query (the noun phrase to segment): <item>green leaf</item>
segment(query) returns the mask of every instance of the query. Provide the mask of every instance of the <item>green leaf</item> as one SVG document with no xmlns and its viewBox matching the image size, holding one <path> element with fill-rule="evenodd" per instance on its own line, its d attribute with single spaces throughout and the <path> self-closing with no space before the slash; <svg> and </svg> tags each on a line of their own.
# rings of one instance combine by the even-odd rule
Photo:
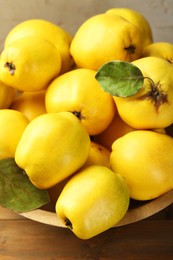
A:
<svg viewBox="0 0 173 260">
<path fill-rule="evenodd" d="M 49 202 L 49 196 L 47 190 L 43 190 L 39 189 L 32 184 L 28 177 L 23 170 L 18 167 L 13 158 L 8 158 L 10 159 L 4 159 L 0 160 L 0 205 L 4 207 L 12 210 L 16 212 L 27 212 L 36 209 Z"/>
<path fill-rule="evenodd" d="M 99 83 L 102 89 L 112 95 L 112 96 L 125 97 L 131 96 L 137 93 L 141 88 L 143 84 L 144 78 L 140 69 L 131 63 L 129 62 L 114 60 L 116 61 L 111 61 L 104 64 L 97 72 L 95 77 L 96 79 Z"/>
</svg>

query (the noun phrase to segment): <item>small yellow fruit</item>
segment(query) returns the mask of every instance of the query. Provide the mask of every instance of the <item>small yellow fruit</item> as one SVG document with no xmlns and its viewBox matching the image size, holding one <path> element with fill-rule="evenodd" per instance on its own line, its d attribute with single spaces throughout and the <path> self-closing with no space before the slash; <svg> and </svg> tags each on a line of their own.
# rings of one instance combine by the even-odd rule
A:
<svg viewBox="0 0 173 260">
<path fill-rule="evenodd" d="M 45 102 L 45 90 L 41 91 L 31 92 L 24 92 L 17 96 L 13 102 L 10 108 L 21 112 L 27 116 L 27 117 L 30 121 L 42 114 L 46 113 Z"/>
<path fill-rule="evenodd" d="M 21 137 L 25 129 L 29 122 L 29 121 L 26 116 L 21 113 L 21 112 L 10 109 L 0 109 L 0 159 L 10 158 L 14 158 L 16 148 Z"/>
<path fill-rule="evenodd" d="M 173 44 L 168 42 L 153 42 L 144 48 L 141 56 L 144 57 L 152 56 L 159 57 L 164 59 L 170 63 L 173 64 Z"/>
<path fill-rule="evenodd" d="M 7 85 L 15 88 L 22 91 L 38 91 L 43 89 L 47 87 L 50 82 L 54 78 L 59 74 L 61 66 L 61 59 L 60 54 L 54 45 L 50 42 L 40 37 L 34 36 L 27 36 L 19 39 L 12 43 L 3 50 L 1 54 L 0 61 L 0 77 L 2 82 Z"/>
<path fill-rule="evenodd" d="M 82 167 L 79 169 L 85 168 L 92 165 L 102 165 L 108 167 L 109 167 L 110 151 L 104 147 L 92 141 L 91 142 L 88 158 Z M 52 204 L 55 205 L 57 200 L 61 193 L 63 189 L 66 184 L 70 179 L 73 176 L 69 176 L 69 177 L 58 183 L 52 187 L 48 189 L 49 194 Z M 74 174 L 76 174 L 75 172 Z"/>
<path fill-rule="evenodd" d="M 127 20 L 131 23 L 138 27 L 138 28 L 141 32 L 142 42 L 143 47 L 147 46 L 147 45 L 152 43 L 153 41 L 151 26 L 150 25 L 146 18 L 139 12 L 133 9 L 129 8 L 112 8 L 108 10 L 107 9 L 106 13 L 111 14 L 119 15 L 120 16 Z"/>
<path fill-rule="evenodd" d="M 40 115 L 31 121 L 26 128 L 17 147 L 15 155 L 15 160 L 19 167 L 25 170 L 26 173 L 29 177 L 32 183 L 39 188 L 43 189 L 47 189 L 71 175 L 79 169 L 85 162 L 88 156 L 90 145 L 90 139 L 88 134 L 81 124 L 78 118 L 70 112 L 61 112 L 57 113 L 52 113 Z"/>
<path fill-rule="evenodd" d="M 137 27 L 123 18 L 117 15 L 111 14 L 102 13 L 94 16 L 88 19 L 80 26 L 75 35 L 71 43 L 70 50 L 72 56 L 74 60 L 78 67 L 82 67 L 91 69 L 96 70 L 106 62 L 113 60 L 117 60 L 132 61 L 141 57 L 142 47 L 141 33 Z"/>
<path fill-rule="evenodd" d="M 80 69 L 76 69 L 59 76 L 51 82 L 46 91 L 45 99 L 46 109 L 48 113 L 64 111 L 69 111 L 75 114 L 80 120 L 82 125 L 84 126 L 90 136 L 91 135 L 98 134 L 106 128 L 112 120 L 116 111 L 116 107 L 112 96 L 101 89 L 99 84 L 95 78 L 96 71 L 89 69 L 82 68 Z"/>
<path fill-rule="evenodd" d="M 105 147 L 111 151 L 113 142 L 120 137 L 131 131 L 132 131 L 136 130 L 130 126 L 123 121 L 117 112 L 114 117 L 112 121 L 109 125 L 104 131 L 97 135 L 93 136 L 93 140 L 97 142 Z"/>
<path fill-rule="evenodd" d="M 102 145 L 95 142 L 91 141 L 91 144 L 89 154 L 87 159 L 83 167 L 85 167 L 93 165 L 100 165 L 104 166 L 109 167 L 110 163 L 110 151 Z"/>
<path fill-rule="evenodd" d="M 28 19 L 18 24 L 10 30 L 6 37 L 5 42 L 4 44 L 5 48 L 15 41 L 21 38 L 31 36 L 38 36 L 51 42 L 57 49 L 60 54 L 62 63 L 61 65 L 61 69 L 60 73 L 63 73 L 70 70 L 74 63 L 74 62 L 70 54 L 70 45 L 72 40 L 72 36 L 66 31 L 57 25 L 47 20 L 41 19 Z"/>
<path fill-rule="evenodd" d="M 173 138 L 165 134 L 157 132 L 146 130 L 137 130 L 129 133 L 118 139 L 113 143 L 112 150 L 110 157 L 110 166 L 112 170 L 119 173 L 123 175 L 128 185 L 130 190 L 130 194 L 131 198 L 138 200 L 150 200 L 156 198 L 161 195 L 167 192 L 173 188 Z"/>
<path fill-rule="evenodd" d="M 88 239 L 101 233 L 117 224 L 127 212 L 129 205 L 129 191 L 126 183 L 124 179 L 121 175 L 115 173 L 111 170 L 104 166 L 94 165 L 85 168 L 80 171 L 71 177 L 64 187 L 57 201 L 56 206 L 56 210 L 57 214 L 65 225 L 78 237 L 82 239 Z"/>
<path fill-rule="evenodd" d="M 146 57 L 138 59 L 131 63 L 136 66 L 140 69 L 142 73 L 145 78 L 142 86 L 140 90 L 134 95 L 127 97 L 113 97 L 115 101 L 118 112 L 122 119 L 129 125 L 134 128 L 139 129 L 155 129 L 164 128 L 172 124 L 173 120 L 173 76 L 173 66 L 162 58 L 158 57 Z"/>
</svg>

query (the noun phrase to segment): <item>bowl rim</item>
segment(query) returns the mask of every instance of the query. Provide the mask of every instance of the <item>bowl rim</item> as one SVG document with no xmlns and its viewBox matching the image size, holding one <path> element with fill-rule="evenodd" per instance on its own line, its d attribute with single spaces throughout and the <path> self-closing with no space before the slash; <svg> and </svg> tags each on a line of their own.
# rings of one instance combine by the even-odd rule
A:
<svg viewBox="0 0 173 260">
<path fill-rule="evenodd" d="M 114 227 L 117 227 L 122 226 L 136 222 L 142 220 L 151 216 L 159 212 L 173 203 L 173 189 L 168 192 L 162 195 L 157 198 L 150 201 L 147 201 L 143 204 L 133 208 L 129 208 L 129 209 L 126 214 Z M 49 225 L 58 227 L 67 228 L 65 225 L 57 215 L 55 212 L 49 211 L 40 208 L 29 212 L 21 213 L 20 214 L 20 215 L 34 221 Z"/>
</svg>

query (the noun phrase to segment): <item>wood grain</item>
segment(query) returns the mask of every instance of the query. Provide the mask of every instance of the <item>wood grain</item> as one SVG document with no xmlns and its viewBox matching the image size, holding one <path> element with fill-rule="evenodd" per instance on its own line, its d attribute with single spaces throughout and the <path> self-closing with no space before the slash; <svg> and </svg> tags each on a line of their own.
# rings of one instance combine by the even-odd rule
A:
<svg viewBox="0 0 173 260">
<path fill-rule="evenodd" d="M 74 260 L 115 260 L 119 260 L 123 259 L 132 260 L 173 260 L 173 205 L 169 205 L 171 206 L 147 219 L 131 224 L 119 227 L 113 228 L 89 240 L 83 240 L 79 239 L 68 229 L 42 224 L 22 217 L 6 209 L 0 208 L 0 260 Z"/>
<path fill-rule="evenodd" d="M 5 220 L 10 219 L 23 219 L 23 217 L 16 213 L 8 209 L 4 208 L 0 206 L 0 220 L 4 220 L 7 219 Z"/>
<path fill-rule="evenodd" d="M 173 259 L 173 220 L 166 221 L 164 220 L 158 220 L 142 221 L 125 226 L 111 229 L 89 240 L 81 240 L 74 236 L 71 231 L 63 228 L 56 228 L 28 220 L 16 220 L 0 221 L 0 259 L 5 260 L 37 260 L 73 259 L 77 260 L 88 259 L 90 260 L 95 259 L 125 259 L 156 260 L 166 260 Z"/>
</svg>

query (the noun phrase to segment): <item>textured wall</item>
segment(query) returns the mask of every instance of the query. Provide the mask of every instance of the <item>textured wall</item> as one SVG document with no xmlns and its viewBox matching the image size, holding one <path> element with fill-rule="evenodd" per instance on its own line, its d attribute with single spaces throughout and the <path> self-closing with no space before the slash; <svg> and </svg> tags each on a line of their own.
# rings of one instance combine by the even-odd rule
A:
<svg viewBox="0 0 173 260">
<path fill-rule="evenodd" d="M 74 34 L 77 29 L 81 24 L 85 20 L 91 16 L 104 11 L 110 8 L 115 7 L 128 7 L 133 8 L 141 12 L 148 20 L 151 25 L 155 41 L 169 41 L 173 43 L 173 0 L 104 0 L 83 0 L 79 2 L 78 0 L 30 0 L 26 1 L 16 0 L 0 0 L 0 49 L 2 49 L 4 39 L 9 30 L 18 23 L 26 19 L 33 18 L 40 18 L 47 19 L 51 21 L 56 23 L 61 26 L 72 34 Z"/>
</svg>

